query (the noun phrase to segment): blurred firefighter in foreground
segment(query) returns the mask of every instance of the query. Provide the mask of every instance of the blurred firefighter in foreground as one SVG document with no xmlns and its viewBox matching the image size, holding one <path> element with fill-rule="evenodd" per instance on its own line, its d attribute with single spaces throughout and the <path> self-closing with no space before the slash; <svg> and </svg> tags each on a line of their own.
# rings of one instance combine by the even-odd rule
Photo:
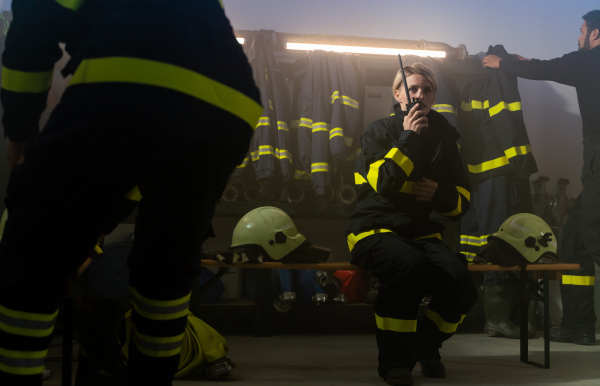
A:
<svg viewBox="0 0 600 386">
<path fill-rule="evenodd" d="M 569 213 L 563 229 L 559 255 L 562 263 L 580 263 L 581 270 L 562 272 L 561 292 L 563 311 L 561 326 L 551 332 L 551 340 L 585 345 L 596 343 L 595 331 L 596 317 L 594 306 L 595 263 L 600 265 L 600 181 L 597 173 L 600 168 L 600 70 L 600 9 L 589 12 L 582 17 L 584 21 L 580 29 L 581 34 L 578 40 L 578 50 L 552 60 L 527 59 L 519 55 L 504 59 L 493 54 L 483 58 L 483 67 L 498 68 L 505 73 L 527 79 L 540 80 L 549 80 L 576 87 L 577 96 L 582 120 L 583 142 L 584 146 L 582 179 L 583 189 Z"/>
<path fill-rule="evenodd" d="M 213 233 L 209 221 L 231 171 L 242 161 L 262 108 L 249 65 L 218 0 L 153 2 L 138 0 L 115 0 L 61 1 L 13 0 L 14 19 L 7 37 L 3 60 L 1 97 L 4 109 L 3 121 L 8 142 L 9 164 L 13 167 L 8 184 L 6 202 L 9 214 L 0 249 L 0 385 L 41 385 L 43 366 L 61 300 L 67 288 L 67 278 L 74 274 L 93 248 L 116 203 L 137 184 L 141 195 L 132 252 L 129 261 L 130 285 L 133 301 L 131 345 L 129 351 L 128 378 L 131 385 L 170 385 L 178 366 L 182 334 L 186 326 L 192 276 L 199 273 L 201 243 Z M 71 58 L 62 73 L 73 77 L 43 131 L 38 134 L 39 118 L 44 109 L 55 62 L 61 58 L 60 42 L 64 42 Z M 217 153 L 225 148 L 227 156 Z M 59 244 L 63 248 L 47 248 Z"/>
<path fill-rule="evenodd" d="M 437 82 L 432 71 L 420 63 L 405 67 L 407 85 L 411 99 L 419 98 L 420 102 L 407 111 L 408 98 L 404 90 L 402 73 L 400 69 L 393 82 L 393 93 L 398 103 L 394 107 L 394 115 L 371 123 L 361 138 L 362 151 L 355 165 L 355 181 L 358 190 L 359 204 L 347 223 L 348 244 L 352 255 L 352 263 L 360 265 L 380 280 L 379 294 L 374 307 L 377 326 L 376 338 L 379 351 L 379 375 L 392 385 L 412 384 L 412 369 L 418 361 L 425 377 L 443 378 L 447 375 L 439 353 L 442 342 L 451 337 L 476 300 L 477 294 L 469 275 L 465 258 L 455 253 L 441 241 L 443 225 L 430 220 L 430 212 L 435 211 L 452 219 L 459 219 L 469 207 L 469 188 L 466 174 L 456 144 L 459 134 L 440 114 L 430 108 L 434 105 Z M 420 304 L 425 294 L 433 294 L 423 320 L 417 320 Z"/>
</svg>

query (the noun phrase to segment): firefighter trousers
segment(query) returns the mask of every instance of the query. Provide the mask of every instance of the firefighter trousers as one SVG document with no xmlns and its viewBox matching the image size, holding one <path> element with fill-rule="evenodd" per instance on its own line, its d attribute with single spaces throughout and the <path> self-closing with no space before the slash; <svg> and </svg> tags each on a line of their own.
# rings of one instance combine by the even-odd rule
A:
<svg viewBox="0 0 600 386">
<path fill-rule="evenodd" d="M 66 293 L 68 280 L 89 254 L 114 208 L 133 187 L 138 186 L 142 197 L 138 208 L 132 252 L 129 259 L 130 285 L 133 301 L 133 328 L 128 370 L 131 385 L 170 385 L 178 366 L 181 341 L 186 324 L 192 276 L 199 274 L 201 244 L 212 232 L 210 222 L 217 202 L 233 169 L 243 161 L 253 130 L 238 118 L 208 103 L 194 101 L 194 110 L 180 106 L 189 106 L 189 97 L 167 89 L 129 84 L 98 84 L 69 87 L 40 135 L 27 146 L 24 163 L 15 168 L 10 176 L 6 201 L 9 216 L 0 246 L 0 345 L 5 360 L 0 362 L 0 385 L 42 385 L 41 372 L 61 300 Z"/>
<path fill-rule="evenodd" d="M 439 349 L 444 341 L 450 338 L 456 331 L 458 326 L 477 300 L 477 294 L 469 275 L 466 262 L 462 256 L 455 253 L 439 240 L 434 238 L 415 241 L 404 238 L 392 233 L 379 233 L 361 240 L 352 251 L 353 263 L 361 266 L 380 280 L 379 293 L 374 307 L 377 326 L 376 338 L 379 351 L 379 373 L 384 379 L 388 370 L 395 367 L 413 368 L 416 362 L 423 359 L 439 359 Z M 427 294 L 431 295 L 431 300 L 423 317 L 418 321 L 420 305 L 423 298 Z"/>
<path fill-rule="evenodd" d="M 583 188 L 569 212 L 558 244 L 560 260 L 565 263 L 580 263 L 580 270 L 563 272 L 560 288 L 563 308 L 562 326 L 574 331 L 594 334 L 596 318 L 594 304 L 595 264 L 600 265 L 600 137 L 584 138 L 584 165 L 582 175 Z"/>
</svg>

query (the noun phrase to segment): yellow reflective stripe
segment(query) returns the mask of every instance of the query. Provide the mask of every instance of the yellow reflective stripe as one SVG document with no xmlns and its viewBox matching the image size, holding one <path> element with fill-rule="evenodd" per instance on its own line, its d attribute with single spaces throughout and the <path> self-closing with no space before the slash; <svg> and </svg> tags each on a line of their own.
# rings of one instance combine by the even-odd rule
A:
<svg viewBox="0 0 600 386">
<path fill-rule="evenodd" d="M 505 103 L 507 102 L 501 102 L 494 106 L 489 108 L 489 113 L 490 117 L 491 117 L 497 114 L 501 111 L 505 109 L 511 111 L 520 111 L 521 109 L 521 102 Z"/>
<path fill-rule="evenodd" d="M 341 95 L 339 91 L 335 91 L 332 95 L 331 100 L 331 104 L 333 104 L 336 100 L 341 99 L 343 99 L 340 101 L 344 104 L 354 108 L 359 109 L 359 102 L 347 96 Z"/>
<path fill-rule="evenodd" d="M 330 134 L 329 138 L 331 139 L 337 136 L 344 136 L 344 132 L 342 128 L 335 128 L 330 130 Z"/>
<path fill-rule="evenodd" d="M 270 126 L 270 118 L 268 117 L 260 117 L 256 125 L 256 129 L 257 128 L 260 126 Z"/>
<path fill-rule="evenodd" d="M 318 123 L 313 123 L 311 128 L 313 133 L 320 131 L 324 131 L 329 132 L 329 124 L 325 122 L 316 122 Z"/>
<path fill-rule="evenodd" d="M 69 85 L 114 82 L 134 83 L 161 87 L 181 92 L 211 104 L 238 117 L 254 128 L 263 110 L 261 106 L 251 98 L 239 91 L 210 78 L 188 69 L 178 66 L 166 63 L 145 59 L 125 57 L 110 57 L 83 60 L 75 72 Z"/>
<path fill-rule="evenodd" d="M 327 163 L 314 163 L 312 164 L 311 165 L 311 173 L 322 172 L 329 172 L 329 164 Z"/>
<path fill-rule="evenodd" d="M 462 211 L 462 200 L 461 195 L 466 197 L 465 198 L 470 201 L 470 192 L 463 188 L 459 186 L 456 186 L 457 192 L 459 193 L 458 196 L 458 201 L 457 206 L 452 212 L 446 213 L 442 213 L 440 212 L 441 215 L 447 216 L 449 217 L 459 215 Z"/>
<path fill-rule="evenodd" d="M 248 157 L 245 157 L 241 164 L 235 167 L 238 168 L 244 168 L 249 164 L 250 160 Z"/>
<path fill-rule="evenodd" d="M 413 189 L 415 182 L 411 181 L 405 181 L 402 186 L 400 190 L 401 193 L 412 194 L 413 194 Z"/>
<path fill-rule="evenodd" d="M 300 118 L 299 124 L 299 128 L 300 127 L 312 128 L 312 119 L 306 118 Z"/>
<path fill-rule="evenodd" d="M 488 243 L 487 238 L 490 236 L 488 235 L 477 236 L 461 235 L 460 242 L 460 244 L 465 245 L 477 246 L 478 247 L 482 246 Z"/>
<path fill-rule="evenodd" d="M 470 201 L 470 192 L 464 188 L 459 186 L 456 186 L 457 191 L 461 194 L 468 200 Z"/>
<path fill-rule="evenodd" d="M 343 104 L 347 105 L 356 109 L 359 109 L 359 102 L 347 96 L 343 96 Z"/>
<path fill-rule="evenodd" d="M 277 121 L 277 124 L 278 130 L 288 131 L 289 133 L 289 129 L 287 123 L 283 121 Z"/>
<path fill-rule="evenodd" d="M 132 332 L 132 338 L 136 344 L 136 348 L 142 353 L 147 356 L 158 358 L 170 357 L 179 354 L 181 350 L 181 347 L 184 334 L 183 333 L 179 335 L 167 337 L 155 337 L 139 333 L 134 325 Z"/>
<path fill-rule="evenodd" d="M 527 145 L 515 147 L 505 150 L 505 156 L 500 157 L 496 159 L 484 162 L 478 165 L 467 165 L 469 172 L 474 173 L 480 173 L 497 168 L 504 166 L 509 164 L 509 159 L 519 155 L 525 155 L 532 152 L 530 144 Z"/>
<path fill-rule="evenodd" d="M 568 285 L 589 286 L 594 286 L 595 284 L 595 277 L 593 276 L 582 276 L 566 275 L 562 275 L 562 284 Z"/>
<path fill-rule="evenodd" d="M 29 72 L 9 69 L 9 68 L 3 66 L 2 71 L 1 88 L 8 91 L 23 93 L 42 93 L 48 91 L 51 87 L 53 74 L 53 70 L 38 72 Z"/>
<path fill-rule="evenodd" d="M 39 351 L 19 351 L 0 348 L 0 371 L 14 375 L 33 375 L 42 373 L 44 368 L 45 359 L 47 355 L 48 349 Z"/>
<path fill-rule="evenodd" d="M 441 233 L 434 233 L 432 234 L 427 235 L 423 236 L 420 236 L 413 239 L 415 241 L 423 240 L 424 239 L 435 238 L 441 240 L 442 240 L 442 236 Z"/>
<path fill-rule="evenodd" d="M 384 160 L 379 160 L 369 165 L 369 170 L 367 174 L 367 180 L 373 189 L 377 192 L 377 186 L 379 167 L 386 161 Z"/>
<path fill-rule="evenodd" d="M 169 300 L 158 300 L 145 297 L 132 287 L 129 288 L 133 296 L 133 305 L 137 313 L 148 319 L 155 320 L 170 320 L 184 317 L 188 314 L 188 309 L 191 292 L 181 298 Z"/>
<path fill-rule="evenodd" d="M 96 244 L 94 247 L 94 251 L 99 255 L 103 254 L 103 250 L 102 249 L 99 245 L 100 244 Z"/>
<path fill-rule="evenodd" d="M 52 334 L 58 312 L 58 310 L 51 314 L 31 313 L 33 312 L 16 311 L 0 305 L 0 330 L 4 331 L 8 334 L 32 337 L 46 337 Z"/>
<path fill-rule="evenodd" d="M 462 324 L 466 316 L 466 314 L 462 314 L 460 319 L 458 323 L 458 324 Z"/>
<path fill-rule="evenodd" d="M 430 309 L 426 309 L 425 316 L 434 322 L 438 328 L 438 330 L 444 333 L 451 334 L 456 332 L 459 322 L 455 323 L 450 323 L 445 321 L 442 316 L 435 312 Z"/>
<path fill-rule="evenodd" d="M 77 11 L 82 6 L 85 1 L 86 0 L 55 0 L 57 3 L 65 8 L 73 10 L 73 11 Z"/>
<path fill-rule="evenodd" d="M 267 145 L 262 145 L 260 146 L 258 151 L 259 155 L 275 155 L 274 149 L 273 146 Z"/>
<path fill-rule="evenodd" d="M 434 105 L 433 105 L 432 109 L 440 113 L 451 113 L 457 115 L 457 109 L 453 106 L 449 104 L 436 104 Z"/>
<path fill-rule="evenodd" d="M 416 332 L 417 328 L 417 320 L 407 320 L 385 317 L 380 317 L 379 315 L 375 314 L 377 329 L 398 332 Z"/>
<path fill-rule="evenodd" d="M 142 197 L 141 192 L 140 194 L 139 188 L 140 187 L 136 186 L 130 190 L 125 196 L 128 199 L 132 201 L 141 201 Z"/>
<path fill-rule="evenodd" d="M 367 183 L 367 181 L 360 173 L 356 172 L 354 173 L 355 185 L 360 185 L 364 183 Z"/>
<path fill-rule="evenodd" d="M 386 229 L 376 229 L 369 231 L 360 233 L 357 235 L 350 233 L 347 237 L 348 246 L 350 251 L 352 251 L 352 250 L 356 244 L 356 243 L 365 238 L 371 236 L 375 234 L 386 233 L 394 233 L 393 231 Z"/>
<path fill-rule="evenodd" d="M 310 181 L 311 177 L 311 173 L 300 170 L 295 170 L 294 179 L 301 180 Z"/>
<path fill-rule="evenodd" d="M 485 102 L 473 100 L 469 102 L 462 101 L 461 108 L 464 111 L 480 110 L 489 108 L 489 101 L 483 101 Z"/>
<path fill-rule="evenodd" d="M 351 137 L 349 137 L 345 136 L 344 139 L 345 146 L 350 147 L 351 147 L 354 139 Z"/>
<path fill-rule="evenodd" d="M 408 157 L 397 148 L 394 147 L 388 152 L 384 158 L 388 158 L 391 159 L 403 170 L 407 177 L 411 174 L 414 169 L 414 165 L 411 159 Z"/>
</svg>

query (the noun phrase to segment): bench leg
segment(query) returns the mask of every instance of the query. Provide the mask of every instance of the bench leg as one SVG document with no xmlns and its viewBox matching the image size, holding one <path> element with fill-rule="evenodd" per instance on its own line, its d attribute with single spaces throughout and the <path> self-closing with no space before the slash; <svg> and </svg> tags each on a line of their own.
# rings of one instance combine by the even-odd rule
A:
<svg viewBox="0 0 600 386">
<path fill-rule="evenodd" d="M 521 362 L 547 369 L 550 369 L 549 326 L 549 291 L 548 284 L 549 278 L 548 271 L 543 271 L 543 280 L 539 283 L 529 283 L 527 272 L 523 269 L 520 274 L 521 291 L 520 330 L 520 354 Z M 544 364 L 537 363 L 529 360 L 528 345 L 528 306 L 530 297 L 537 300 L 543 297 L 544 311 L 544 324 L 543 328 L 544 334 Z M 540 284 L 542 288 L 542 293 L 540 293 Z"/>
</svg>

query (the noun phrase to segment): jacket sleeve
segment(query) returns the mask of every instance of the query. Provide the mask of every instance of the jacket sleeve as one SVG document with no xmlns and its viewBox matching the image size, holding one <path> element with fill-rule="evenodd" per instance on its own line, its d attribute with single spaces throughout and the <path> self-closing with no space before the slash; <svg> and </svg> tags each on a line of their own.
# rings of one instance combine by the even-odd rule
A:
<svg viewBox="0 0 600 386">
<path fill-rule="evenodd" d="M 62 57 L 62 50 L 58 44 L 63 41 L 75 12 L 76 5 L 64 6 L 60 4 L 77 4 L 83 2 L 68 2 L 56 0 L 13 0 L 12 5 L 14 19 L 7 34 L 5 49 L 2 56 L 2 77 L 0 95 L 4 111 L 2 119 L 5 130 L 5 136 L 16 142 L 23 142 L 38 134 L 40 116 L 45 108 L 47 96 L 51 85 L 55 63 Z"/>
<path fill-rule="evenodd" d="M 446 167 L 446 179 L 438 181 L 438 188 L 432 202 L 433 209 L 441 215 L 454 220 L 458 219 L 466 213 L 470 207 L 470 188 L 466 170 L 458 151 L 458 147 L 451 144 L 448 145 L 450 155 Z"/>
<path fill-rule="evenodd" d="M 547 60 L 541 60 L 533 59 L 528 61 L 524 60 L 505 59 L 500 62 L 500 69 L 508 74 L 526 79 L 554 81 L 560 83 L 573 86 L 579 83 L 592 81 L 589 75 L 595 76 L 596 80 L 600 79 L 600 75 L 597 70 L 599 60 L 589 60 L 590 52 L 584 51 L 575 51 L 558 58 Z"/>
<path fill-rule="evenodd" d="M 418 134 L 411 131 L 402 131 L 399 138 L 391 141 L 391 149 L 388 138 L 377 138 L 374 131 L 368 129 L 361 139 L 362 151 L 358 161 L 358 170 L 355 176 L 355 184 L 360 185 L 366 182 L 378 194 L 392 203 L 397 203 L 401 198 L 406 198 L 412 189 L 412 180 L 414 181 L 415 160 L 418 153 Z"/>
</svg>

